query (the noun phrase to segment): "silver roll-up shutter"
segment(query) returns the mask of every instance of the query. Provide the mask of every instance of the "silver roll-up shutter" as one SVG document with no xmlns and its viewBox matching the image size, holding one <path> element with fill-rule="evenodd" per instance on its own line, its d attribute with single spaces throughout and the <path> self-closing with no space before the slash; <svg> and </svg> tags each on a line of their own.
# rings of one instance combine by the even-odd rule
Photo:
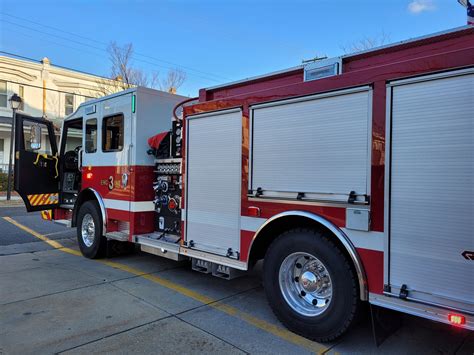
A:
<svg viewBox="0 0 474 355">
<path fill-rule="evenodd" d="M 348 90 L 297 100 L 291 100 L 252 107 L 252 143 L 251 190 L 260 189 L 267 191 L 321 194 L 325 199 L 346 200 L 351 190 L 360 195 L 368 194 L 368 176 L 370 160 L 370 145 L 371 90 L 367 87 Z"/>
</svg>

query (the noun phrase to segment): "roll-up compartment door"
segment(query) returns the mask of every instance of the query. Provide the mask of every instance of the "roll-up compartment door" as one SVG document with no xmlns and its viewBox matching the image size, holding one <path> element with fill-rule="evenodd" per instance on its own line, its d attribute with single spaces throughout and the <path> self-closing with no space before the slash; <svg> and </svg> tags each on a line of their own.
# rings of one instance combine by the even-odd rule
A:
<svg viewBox="0 0 474 355">
<path fill-rule="evenodd" d="M 240 250 L 240 216 L 241 194 L 241 163 L 242 141 L 242 114 L 241 109 L 194 116 L 187 119 L 187 152 L 186 159 L 187 163 L 186 202 L 186 241 L 196 249 L 237 258 Z"/>
<path fill-rule="evenodd" d="M 351 190 L 358 195 L 358 200 L 364 200 L 364 195 L 368 195 L 370 154 L 371 89 L 365 87 L 317 96 L 294 101 L 290 100 L 252 107 L 252 142 L 251 189 L 255 192 L 258 188 L 263 194 L 276 195 L 304 193 L 306 197 L 318 199 L 347 201 Z"/>
<path fill-rule="evenodd" d="M 462 256 L 467 251 L 474 252 L 474 75 L 466 74 L 441 78 L 428 78 L 424 81 L 396 84 L 392 89 L 391 144 L 389 223 L 390 252 L 389 259 L 389 281 L 393 292 L 397 294 L 404 284 L 410 297 L 424 301 L 474 311 L 474 261 Z"/>
</svg>

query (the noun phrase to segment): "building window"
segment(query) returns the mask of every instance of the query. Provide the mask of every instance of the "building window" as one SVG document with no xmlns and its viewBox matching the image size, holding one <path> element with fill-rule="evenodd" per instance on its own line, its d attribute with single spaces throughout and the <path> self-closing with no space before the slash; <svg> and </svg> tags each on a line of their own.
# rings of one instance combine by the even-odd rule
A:
<svg viewBox="0 0 474 355">
<path fill-rule="evenodd" d="M 2 172 L 5 167 L 3 166 L 4 162 L 4 139 L 0 139 L 0 172 Z"/>
<path fill-rule="evenodd" d="M 19 95 L 22 100 L 21 105 L 20 103 L 19 109 L 20 111 L 24 111 L 24 106 L 25 98 L 24 87 L 25 86 L 21 85 L 19 87 Z"/>
<path fill-rule="evenodd" d="M 86 125 L 85 146 L 85 152 L 88 153 L 95 153 L 97 150 L 97 119 L 90 119 L 86 121 Z"/>
<path fill-rule="evenodd" d="M 7 107 L 8 100 L 7 95 L 7 82 L 5 81 L 0 81 L 0 107 Z"/>
<path fill-rule="evenodd" d="M 120 151 L 123 149 L 124 139 L 124 118 L 122 114 L 119 115 L 111 116 L 103 119 L 102 151 L 106 152 Z"/>
<path fill-rule="evenodd" d="M 65 114 L 66 116 L 72 114 L 74 110 L 74 95 L 72 94 L 65 94 Z"/>
</svg>

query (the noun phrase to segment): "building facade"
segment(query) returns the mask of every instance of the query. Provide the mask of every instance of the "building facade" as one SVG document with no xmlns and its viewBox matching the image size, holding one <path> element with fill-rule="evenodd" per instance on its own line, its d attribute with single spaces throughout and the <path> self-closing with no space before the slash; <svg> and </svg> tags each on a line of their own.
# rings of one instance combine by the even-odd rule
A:
<svg viewBox="0 0 474 355">
<path fill-rule="evenodd" d="M 64 118 L 73 112 L 83 102 L 103 95 L 113 90 L 115 82 L 105 78 L 52 65 L 47 57 L 40 61 L 33 61 L 4 56 L 0 56 L 0 172 L 6 172 L 8 165 L 12 117 L 9 99 L 15 92 L 24 100 L 19 111 L 31 116 L 44 118 L 53 121 L 58 133 Z"/>
</svg>

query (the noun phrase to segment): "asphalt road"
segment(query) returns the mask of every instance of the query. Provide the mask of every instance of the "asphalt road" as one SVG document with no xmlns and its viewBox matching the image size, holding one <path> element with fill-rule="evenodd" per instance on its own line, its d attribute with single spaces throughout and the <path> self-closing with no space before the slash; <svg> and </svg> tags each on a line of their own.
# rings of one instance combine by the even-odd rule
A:
<svg viewBox="0 0 474 355">
<path fill-rule="evenodd" d="M 353 330 L 337 343 L 319 344 L 300 337 L 286 330 L 275 318 L 267 304 L 261 284 L 261 276 L 259 267 L 248 275 L 228 282 L 191 271 L 187 263 L 177 263 L 154 256 L 138 252 L 134 254 L 95 261 L 83 258 L 78 251 L 74 230 L 43 221 L 38 213 L 26 214 L 23 207 L 10 208 L 0 207 L 0 354 L 55 353 L 163 353 L 250 353 L 255 354 L 358 353 L 423 354 L 474 354 L 474 334 L 444 325 L 417 318 L 401 316 L 402 325 L 386 338 L 379 347 L 375 346 L 369 315 L 365 315 Z"/>
</svg>

